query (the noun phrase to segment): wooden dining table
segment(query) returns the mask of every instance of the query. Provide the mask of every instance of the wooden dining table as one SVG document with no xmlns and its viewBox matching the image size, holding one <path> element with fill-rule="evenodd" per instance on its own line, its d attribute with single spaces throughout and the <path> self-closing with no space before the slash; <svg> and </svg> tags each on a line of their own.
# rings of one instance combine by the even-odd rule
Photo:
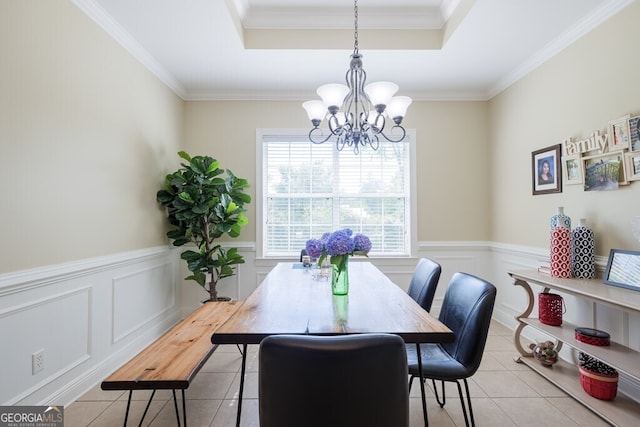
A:
<svg viewBox="0 0 640 427">
<path fill-rule="evenodd" d="M 453 342 L 454 333 L 426 311 L 370 262 L 351 260 L 349 264 L 349 295 L 339 296 L 332 295 L 330 279 L 321 277 L 317 268 L 303 266 L 299 263 L 278 263 L 260 285 L 247 298 L 233 315 L 211 335 L 212 344 L 235 344 L 243 346 L 239 398 L 237 413 L 237 427 L 240 423 L 248 344 L 258 344 L 267 336 L 280 334 L 337 335 L 371 333 L 386 333 L 398 335 L 407 343 L 438 343 Z M 420 372 L 420 351 L 417 351 Z M 420 381 L 422 393 L 425 385 Z"/>
</svg>

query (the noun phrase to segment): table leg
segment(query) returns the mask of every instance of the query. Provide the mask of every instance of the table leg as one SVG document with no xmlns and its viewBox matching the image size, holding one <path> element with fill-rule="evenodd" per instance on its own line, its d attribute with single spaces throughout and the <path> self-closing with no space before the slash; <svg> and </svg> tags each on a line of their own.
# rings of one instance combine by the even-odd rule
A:
<svg viewBox="0 0 640 427">
<path fill-rule="evenodd" d="M 242 357 L 241 373 L 239 393 L 238 403 L 237 416 L 236 427 L 240 427 L 242 400 L 244 384 L 244 380 L 246 367 L 247 347 L 247 344 L 243 344 Z"/>
<path fill-rule="evenodd" d="M 423 371 L 422 372 L 421 352 L 420 343 L 416 343 L 417 358 L 418 364 L 419 382 L 420 382 L 423 411 L 424 420 L 425 424 L 425 427 L 428 427 L 428 420 L 426 402 L 426 398 L 424 386 Z"/>
</svg>

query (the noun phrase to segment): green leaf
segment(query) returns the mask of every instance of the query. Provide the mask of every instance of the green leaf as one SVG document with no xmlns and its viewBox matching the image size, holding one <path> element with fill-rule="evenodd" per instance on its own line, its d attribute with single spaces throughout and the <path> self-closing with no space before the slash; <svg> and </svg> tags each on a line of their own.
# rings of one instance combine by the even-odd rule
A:
<svg viewBox="0 0 640 427">
<path fill-rule="evenodd" d="M 191 161 L 191 157 L 184 151 L 179 151 L 178 153 L 179 157 L 180 157 L 189 162 Z"/>
<path fill-rule="evenodd" d="M 168 238 L 173 239 L 178 239 L 183 237 L 184 233 L 184 231 L 180 229 L 175 229 L 168 231 L 166 234 Z"/>
<path fill-rule="evenodd" d="M 181 259 L 188 261 L 192 261 L 201 259 L 202 257 L 201 253 L 189 250 L 185 251 L 181 254 Z"/>
<path fill-rule="evenodd" d="M 208 213 L 209 209 L 209 206 L 206 204 L 200 204 L 195 206 L 194 206 L 192 210 L 194 214 L 204 214 Z"/>
<path fill-rule="evenodd" d="M 195 273 L 185 278 L 185 280 L 194 280 L 204 288 L 206 287 L 206 276 L 204 273 L 200 272 L 193 272 Z"/>
<path fill-rule="evenodd" d="M 219 169 L 219 163 L 218 161 L 214 159 L 209 165 L 206 171 L 206 174 L 209 175 L 213 173 L 218 169 Z"/>
<path fill-rule="evenodd" d="M 184 237 L 180 238 L 176 238 L 173 243 L 174 246 L 182 246 L 191 242 L 192 241 L 188 238 Z"/>
<path fill-rule="evenodd" d="M 194 201 L 190 194 L 187 192 L 181 192 L 178 196 L 180 199 L 188 203 L 194 203 Z"/>
</svg>

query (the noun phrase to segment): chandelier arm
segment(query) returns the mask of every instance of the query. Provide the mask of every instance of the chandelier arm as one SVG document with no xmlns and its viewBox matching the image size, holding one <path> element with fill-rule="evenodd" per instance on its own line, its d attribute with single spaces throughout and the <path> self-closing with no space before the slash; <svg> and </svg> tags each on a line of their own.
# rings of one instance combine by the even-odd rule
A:
<svg viewBox="0 0 640 427">
<path fill-rule="evenodd" d="M 333 135 L 334 137 L 334 133 L 330 133 L 326 138 L 321 140 L 319 138 L 318 140 L 314 139 L 314 135 L 313 135 L 315 131 L 319 131 L 321 135 L 322 134 L 322 130 L 320 128 L 316 127 L 309 132 L 308 137 L 311 142 L 315 144 L 321 144 L 327 142 Z"/>
<path fill-rule="evenodd" d="M 354 86 L 356 82 L 354 77 L 355 73 L 353 68 L 350 68 L 347 72 L 345 78 L 347 85 L 350 90 L 344 100 L 345 110 L 344 108 L 345 113 L 346 121 L 351 122 L 355 120 L 355 116 L 351 113 L 354 103 L 358 104 L 357 103 L 357 98 L 354 99 L 354 95 L 356 90 Z"/>
<path fill-rule="evenodd" d="M 373 134 L 369 139 L 368 137 L 368 143 L 374 151 L 378 149 L 380 144 L 380 142 L 377 134 Z"/>
<path fill-rule="evenodd" d="M 332 135 L 338 135 L 342 134 L 343 130 L 343 126 L 341 125 L 340 124 L 338 119 L 336 115 L 331 115 L 328 119 L 328 126 L 330 131 Z"/>
<path fill-rule="evenodd" d="M 394 129 L 399 129 L 403 132 L 399 138 L 395 139 L 389 137 L 384 133 L 381 131 L 379 132 L 387 141 L 396 143 L 402 141 L 406 135 L 406 131 L 405 131 L 404 127 L 403 127 L 399 125 L 396 125 L 391 128 L 391 133 L 393 133 Z"/>
<path fill-rule="evenodd" d="M 378 113 L 375 118 L 374 122 L 371 125 L 372 130 L 377 134 L 382 133 L 384 129 L 386 122 L 386 121 L 382 113 Z M 381 119 L 381 126 L 378 126 L 378 124 Z"/>
<path fill-rule="evenodd" d="M 345 145 L 349 145 L 344 135 L 342 135 L 336 139 L 336 147 L 337 151 L 341 151 L 344 149 Z"/>
</svg>

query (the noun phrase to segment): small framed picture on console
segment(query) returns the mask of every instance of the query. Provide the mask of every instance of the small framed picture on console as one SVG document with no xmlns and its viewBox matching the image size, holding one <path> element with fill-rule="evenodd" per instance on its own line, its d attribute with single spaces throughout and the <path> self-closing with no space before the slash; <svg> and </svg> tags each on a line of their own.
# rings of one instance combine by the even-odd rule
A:
<svg viewBox="0 0 640 427">
<path fill-rule="evenodd" d="M 632 251 L 615 249 L 611 249 L 608 260 L 603 281 L 605 284 L 627 288 L 640 292 L 640 251 Z"/>
</svg>

